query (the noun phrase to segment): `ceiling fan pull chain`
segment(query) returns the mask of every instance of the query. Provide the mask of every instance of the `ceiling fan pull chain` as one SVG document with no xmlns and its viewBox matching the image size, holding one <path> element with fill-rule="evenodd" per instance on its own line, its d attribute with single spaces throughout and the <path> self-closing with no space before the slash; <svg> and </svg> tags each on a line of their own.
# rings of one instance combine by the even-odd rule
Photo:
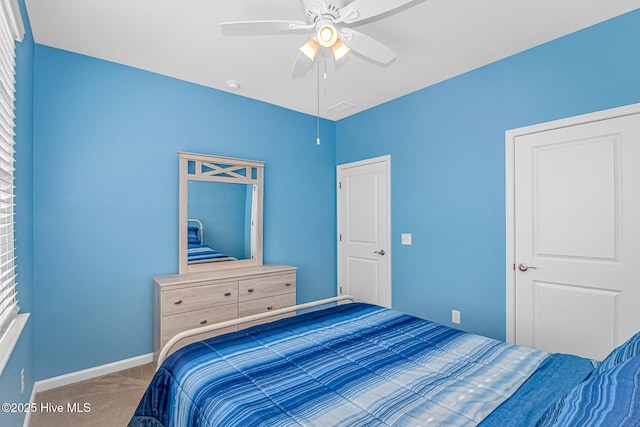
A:
<svg viewBox="0 0 640 427">
<path fill-rule="evenodd" d="M 324 74 L 323 76 L 325 81 L 327 78 L 327 50 L 325 47 L 324 52 Z"/>
<path fill-rule="evenodd" d="M 320 61 L 318 61 L 317 66 L 317 139 L 316 141 L 317 145 L 320 145 L 320 91 Z"/>
</svg>

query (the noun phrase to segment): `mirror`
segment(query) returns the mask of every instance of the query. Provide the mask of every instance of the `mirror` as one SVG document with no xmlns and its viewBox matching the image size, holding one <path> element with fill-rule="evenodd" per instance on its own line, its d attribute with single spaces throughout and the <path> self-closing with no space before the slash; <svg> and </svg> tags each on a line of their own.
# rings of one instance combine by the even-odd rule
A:
<svg viewBox="0 0 640 427">
<path fill-rule="evenodd" d="M 188 234 L 188 245 L 194 249 L 195 244 L 213 248 L 218 252 L 227 256 L 216 259 L 232 258 L 237 260 L 251 259 L 252 255 L 251 238 L 253 205 L 253 195 L 255 191 L 255 185 L 200 181 L 191 180 L 188 184 L 188 229 L 192 234 L 190 240 Z M 207 260 L 202 254 L 198 254 L 194 251 L 188 251 L 188 263 L 192 264 Z"/>
<path fill-rule="evenodd" d="M 263 162 L 181 152 L 180 159 L 179 269 L 179 273 L 217 270 L 262 264 L 262 238 Z"/>
</svg>

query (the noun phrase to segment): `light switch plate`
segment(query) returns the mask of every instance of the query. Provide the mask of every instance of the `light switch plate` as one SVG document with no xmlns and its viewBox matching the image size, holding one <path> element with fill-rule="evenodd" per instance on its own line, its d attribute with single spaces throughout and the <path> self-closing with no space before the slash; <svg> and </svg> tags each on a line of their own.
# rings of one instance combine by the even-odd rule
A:
<svg viewBox="0 0 640 427">
<path fill-rule="evenodd" d="M 402 234 L 401 235 L 401 241 L 402 245 L 412 245 L 412 234 L 408 233 L 404 233 Z"/>
</svg>

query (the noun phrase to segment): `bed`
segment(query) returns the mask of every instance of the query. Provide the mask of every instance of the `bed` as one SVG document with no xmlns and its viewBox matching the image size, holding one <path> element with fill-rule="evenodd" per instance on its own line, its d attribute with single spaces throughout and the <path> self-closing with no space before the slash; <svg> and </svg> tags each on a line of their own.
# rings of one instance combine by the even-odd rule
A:
<svg viewBox="0 0 640 427">
<path fill-rule="evenodd" d="M 237 260 L 237 258 L 221 253 L 204 244 L 204 230 L 202 222 L 199 220 L 191 217 L 188 221 L 188 237 L 187 260 L 188 264 L 194 264 L 208 262 L 216 262 Z"/>
<path fill-rule="evenodd" d="M 354 302 L 307 313 L 201 341 L 177 350 L 159 367 L 128 426 L 427 426 L 639 426 L 640 420 L 640 335 L 636 336 L 617 349 L 601 363 L 571 355 L 551 354 L 467 333 L 389 309 L 367 304 Z"/>
</svg>

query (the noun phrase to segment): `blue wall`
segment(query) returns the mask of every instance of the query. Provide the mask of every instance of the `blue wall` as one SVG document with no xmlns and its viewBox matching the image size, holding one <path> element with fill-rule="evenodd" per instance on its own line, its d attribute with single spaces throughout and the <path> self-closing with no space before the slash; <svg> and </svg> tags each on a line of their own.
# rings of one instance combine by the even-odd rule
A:
<svg viewBox="0 0 640 427">
<path fill-rule="evenodd" d="M 34 248 L 35 292 L 34 296 L 36 379 L 42 379 L 148 353 L 152 351 L 152 276 L 178 273 L 178 151 L 197 152 L 265 161 L 264 262 L 298 266 L 299 303 L 335 295 L 335 124 L 322 121 L 323 145 L 315 145 L 315 118 L 260 102 L 113 63 L 36 45 L 35 50 L 34 159 Z"/>
<path fill-rule="evenodd" d="M 22 307 L 22 312 L 31 312 L 33 308 L 33 202 L 32 198 L 33 186 L 33 135 L 32 131 L 33 109 L 33 53 L 34 45 L 30 27 L 23 0 L 19 1 L 26 32 L 23 41 L 16 44 L 16 96 L 15 177 L 15 199 L 16 203 L 15 214 L 16 225 L 15 229 L 19 301 Z M 33 316 L 28 321 L 5 369 L 0 377 L 0 402 L 29 402 L 34 381 Z M 0 413 L 0 425 L 5 426 L 23 425 L 24 413 Z M 25 373 L 25 393 L 20 393 L 20 373 L 23 368 Z"/>
<path fill-rule="evenodd" d="M 336 159 L 339 164 L 387 154 L 391 155 L 392 183 L 392 252 L 393 307 L 449 325 L 452 309 L 461 310 L 461 328 L 501 339 L 505 338 L 505 130 L 633 103 L 640 102 L 640 56 L 637 49 L 640 36 L 640 11 L 635 11 L 387 103 L 338 122 L 336 126 Z M 400 246 L 400 233 L 413 233 L 413 246 Z"/>
</svg>

